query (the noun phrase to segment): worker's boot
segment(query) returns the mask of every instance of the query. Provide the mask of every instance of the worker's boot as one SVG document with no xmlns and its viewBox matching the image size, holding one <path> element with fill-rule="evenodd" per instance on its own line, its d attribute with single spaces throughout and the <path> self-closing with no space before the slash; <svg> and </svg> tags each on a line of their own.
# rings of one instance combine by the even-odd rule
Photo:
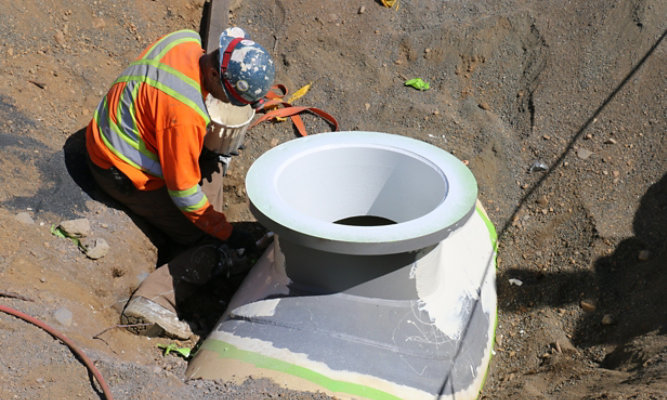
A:
<svg viewBox="0 0 667 400">
<path fill-rule="evenodd" d="M 164 307 L 159 304 L 141 296 L 134 296 L 128 303 L 121 316 L 121 324 L 128 325 L 128 329 L 137 334 L 149 336 L 166 336 L 184 340 L 189 339 L 192 335 L 192 331 L 189 325 L 185 322 L 180 320 L 175 312 Z"/>
<path fill-rule="evenodd" d="M 158 268 L 146 278 L 132 296 L 121 316 L 121 324 L 132 325 L 128 329 L 138 334 L 150 336 L 167 336 L 183 339 L 189 338 L 192 334 L 190 327 L 186 322 L 179 320 L 176 309 L 179 304 L 196 292 L 197 287 L 206 283 L 215 276 L 222 275 L 228 277 L 247 270 L 247 264 L 237 257 L 236 253 L 225 245 L 218 242 L 197 246 L 185 251 L 166 264 Z"/>
</svg>

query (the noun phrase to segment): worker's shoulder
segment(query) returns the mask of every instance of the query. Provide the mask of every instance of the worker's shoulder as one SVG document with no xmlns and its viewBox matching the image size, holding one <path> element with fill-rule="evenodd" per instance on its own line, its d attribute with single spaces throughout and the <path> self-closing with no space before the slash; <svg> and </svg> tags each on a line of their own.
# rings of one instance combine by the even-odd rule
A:
<svg viewBox="0 0 667 400">
<path fill-rule="evenodd" d="M 183 96 L 172 96 L 174 95 L 155 88 L 154 110 L 158 112 L 158 119 L 162 119 L 163 127 L 168 127 L 187 126 L 201 128 L 205 128 L 208 122 L 203 110 L 193 106 L 189 101 L 184 101 Z"/>
<path fill-rule="evenodd" d="M 166 38 L 193 39 L 201 43 L 201 37 L 198 32 L 191 29 L 184 29 L 175 31 L 166 34 L 159 40 L 162 40 Z"/>
</svg>

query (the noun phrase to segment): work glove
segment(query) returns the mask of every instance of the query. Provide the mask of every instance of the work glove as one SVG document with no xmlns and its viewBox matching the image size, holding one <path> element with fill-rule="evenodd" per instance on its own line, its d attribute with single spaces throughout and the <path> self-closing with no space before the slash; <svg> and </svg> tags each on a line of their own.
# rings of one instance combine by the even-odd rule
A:
<svg viewBox="0 0 667 400">
<path fill-rule="evenodd" d="M 226 241 L 227 245 L 233 249 L 245 249 L 246 252 L 254 252 L 256 245 L 254 238 L 248 233 L 244 231 L 234 227 L 230 236 Z"/>
<path fill-rule="evenodd" d="M 208 183 L 212 181 L 212 175 L 215 173 L 221 173 L 225 176 L 231 160 L 231 156 L 224 156 L 216 153 L 204 147 L 199 158 L 199 163 L 202 180 L 201 184 L 205 179 Z"/>
</svg>

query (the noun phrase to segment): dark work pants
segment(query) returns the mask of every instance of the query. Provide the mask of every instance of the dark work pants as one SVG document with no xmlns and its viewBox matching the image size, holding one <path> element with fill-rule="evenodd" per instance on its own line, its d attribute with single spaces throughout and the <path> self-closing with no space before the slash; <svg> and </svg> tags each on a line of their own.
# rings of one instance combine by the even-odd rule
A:
<svg viewBox="0 0 667 400">
<path fill-rule="evenodd" d="M 165 234 L 176 243 L 187 245 L 191 245 L 200 241 L 207 235 L 193 224 L 176 206 L 168 194 L 166 187 L 150 191 L 144 191 L 136 189 L 130 180 L 118 170 L 114 168 L 105 170 L 97 166 L 89 160 L 90 169 L 95 180 L 102 189 L 113 198 L 127 207 L 134 213 L 142 217 Z M 222 210 L 223 202 L 223 183 L 222 168 L 213 154 L 206 151 L 200 158 L 199 163 L 203 178 L 200 183 L 204 192 L 212 205 L 218 211 Z"/>
<path fill-rule="evenodd" d="M 134 213 L 142 217 L 177 243 L 188 246 L 186 250 L 152 273 L 144 280 L 133 296 L 145 297 L 176 313 L 176 303 L 186 299 L 195 289 L 194 285 L 204 284 L 211 278 L 218 261 L 217 246 L 220 242 L 199 229 L 176 207 L 168 194 L 166 187 L 151 191 L 137 190 L 129 179 L 116 169 L 105 170 L 97 166 L 89 160 L 90 170 L 97 184 L 110 196 L 127 207 Z M 205 150 L 199 160 L 203 178 L 200 184 L 209 201 L 216 210 L 222 210 L 223 200 L 223 179 L 222 166 L 218 161 L 216 155 Z"/>
</svg>

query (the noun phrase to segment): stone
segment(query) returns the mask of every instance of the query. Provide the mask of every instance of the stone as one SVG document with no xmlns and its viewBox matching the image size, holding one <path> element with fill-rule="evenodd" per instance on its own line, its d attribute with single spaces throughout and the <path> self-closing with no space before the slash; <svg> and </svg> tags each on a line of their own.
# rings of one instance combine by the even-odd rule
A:
<svg viewBox="0 0 667 400">
<path fill-rule="evenodd" d="M 651 252 L 648 250 L 640 250 L 638 254 L 638 260 L 641 261 L 645 261 L 649 260 L 651 256 Z"/>
<path fill-rule="evenodd" d="M 64 34 L 62 31 L 59 30 L 55 32 L 54 39 L 55 40 L 57 44 L 63 47 L 65 46 L 66 42 Z"/>
<path fill-rule="evenodd" d="M 99 259 L 105 256 L 109 252 L 110 248 L 109 244 L 104 239 L 100 238 L 86 238 L 81 240 L 80 244 L 86 256 L 92 259 Z"/>
<path fill-rule="evenodd" d="M 16 213 L 15 219 L 20 222 L 24 224 L 34 224 L 34 221 L 30 214 L 26 212 L 21 212 L 17 214 Z"/>
<path fill-rule="evenodd" d="M 580 303 L 580 307 L 586 312 L 592 312 L 596 310 L 596 305 L 588 301 L 582 300 Z"/>
<path fill-rule="evenodd" d="M 514 278 L 509 278 L 508 281 L 510 285 L 514 285 L 519 287 L 523 285 L 523 282 L 521 280 Z"/>
<path fill-rule="evenodd" d="M 593 153 L 591 151 L 584 148 L 581 148 L 577 150 L 577 155 L 580 159 L 585 160 L 589 158 Z"/>
<path fill-rule="evenodd" d="M 63 232 L 66 236 L 76 238 L 85 237 L 91 234 L 91 228 L 88 219 L 82 218 L 72 220 L 64 221 L 60 223 L 59 227 Z"/>
<path fill-rule="evenodd" d="M 536 202 L 540 207 L 545 208 L 548 206 L 548 199 L 545 195 L 541 195 L 536 201 Z"/>
<path fill-rule="evenodd" d="M 65 327 L 67 327 L 71 326 L 73 317 L 72 312 L 68 309 L 64 307 L 61 307 L 54 312 L 54 317 L 57 322 L 61 325 Z"/>
</svg>

